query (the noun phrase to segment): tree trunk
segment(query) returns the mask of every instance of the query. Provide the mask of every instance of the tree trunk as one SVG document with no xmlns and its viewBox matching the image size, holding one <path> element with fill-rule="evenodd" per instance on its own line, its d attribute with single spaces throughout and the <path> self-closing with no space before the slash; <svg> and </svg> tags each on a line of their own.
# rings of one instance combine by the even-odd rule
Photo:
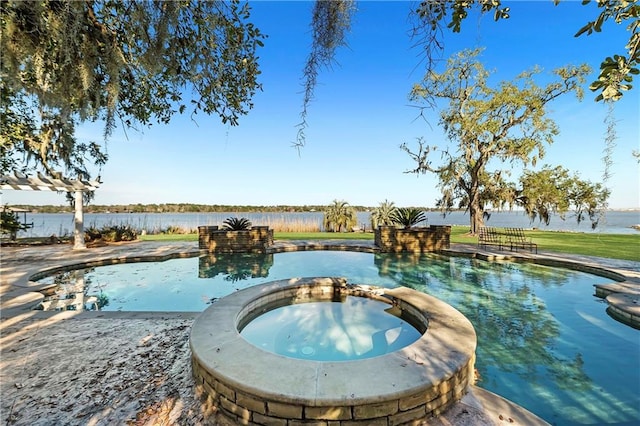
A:
<svg viewBox="0 0 640 426">
<path fill-rule="evenodd" d="M 470 175 L 470 184 L 467 188 L 466 191 L 469 198 L 469 205 L 468 205 L 470 216 L 470 233 L 473 235 L 477 235 L 480 227 L 484 226 L 483 219 L 483 203 L 480 202 L 480 173 L 486 163 L 485 159 L 482 155 L 473 168 L 469 171 Z"/>
<path fill-rule="evenodd" d="M 472 200 L 469 205 L 470 221 L 470 231 L 472 235 L 477 235 L 480 227 L 484 226 L 483 215 L 483 211 L 475 200 Z"/>
</svg>

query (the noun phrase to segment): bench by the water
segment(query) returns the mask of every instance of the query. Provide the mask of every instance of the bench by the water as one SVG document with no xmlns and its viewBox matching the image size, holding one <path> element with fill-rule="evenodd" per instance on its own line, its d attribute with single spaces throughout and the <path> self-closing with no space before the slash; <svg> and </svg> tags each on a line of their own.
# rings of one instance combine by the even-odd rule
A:
<svg viewBox="0 0 640 426">
<path fill-rule="evenodd" d="M 478 233 L 478 246 L 482 246 L 486 248 L 488 246 L 496 246 L 500 249 L 502 249 L 503 243 L 502 236 L 500 232 L 496 228 L 490 227 L 480 227 Z"/>
<path fill-rule="evenodd" d="M 537 244 L 532 242 L 531 238 L 526 237 L 522 228 L 505 228 L 505 235 L 508 243 L 512 252 L 515 248 L 516 252 L 518 248 L 527 249 L 534 251 L 537 255 Z"/>
<path fill-rule="evenodd" d="M 502 230 L 492 227 L 480 227 L 478 233 L 478 247 L 497 246 L 499 250 L 507 247 L 512 251 L 520 249 L 527 249 L 533 252 L 537 253 L 537 244 L 532 242 L 531 238 L 526 237 L 522 228 L 503 228 Z"/>
</svg>

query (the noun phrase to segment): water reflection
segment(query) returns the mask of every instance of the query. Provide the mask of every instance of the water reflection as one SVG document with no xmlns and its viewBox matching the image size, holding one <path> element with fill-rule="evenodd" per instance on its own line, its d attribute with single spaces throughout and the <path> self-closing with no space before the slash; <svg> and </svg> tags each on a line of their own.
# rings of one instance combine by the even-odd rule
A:
<svg viewBox="0 0 640 426">
<path fill-rule="evenodd" d="M 491 263 L 471 258 L 405 255 L 401 254 L 390 256 L 375 256 L 380 273 L 394 278 L 399 284 L 433 295 L 447 301 L 463 313 L 472 323 L 482 344 L 478 348 L 477 356 L 480 374 L 485 366 L 512 373 L 529 382 L 538 382 L 543 377 L 553 377 L 559 387 L 587 390 L 593 384 L 583 370 L 582 355 L 578 353 L 570 358 L 559 355 L 553 348 L 560 335 L 561 323 L 546 309 L 544 300 L 537 297 L 533 289 L 537 286 L 552 287 L 563 285 L 572 271 L 555 270 L 551 271 L 541 267 L 512 263 Z M 541 371 L 541 365 L 548 371 Z"/>
<path fill-rule="evenodd" d="M 193 265 L 193 259 L 175 259 L 163 262 L 142 262 L 111 265 L 61 272 L 39 280 L 40 284 L 52 284 L 41 292 L 46 298 L 34 309 L 43 310 L 101 310 L 107 307 L 111 310 L 156 311 L 201 311 L 207 305 L 221 297 L 254 280 L 267 278 L 274 263 L 273 254 L 208 254 L 198 257 L 196 271 Z M 203 280 L 197 283 L 192 282 L 195 277 Z M 227 285 L 219 285 L 222 281 Z"/>
<path fill-rule="evenodd" d="M 315 301 L 278 307 L 262 314 L 248 323 L 241 331 L 241 335 L 251 343 L 268 351 L 293 358 L 329 361 L 342 361 L 374 357 L 398 350 L 412 343 L 420 337 L 420 333 L 404 319 L 390 313 L 390 304 L 362 297 L 344 296 L 340 301 Z"/>
<path fill-rule="evenodd" d="M 89 269 L 79 269 L 60 273 L 51 277 L 51 286 L 41 291 L 45 298 L 34 308 L 35 310 L 58 311 L 69 311 L 100 310 L 109 304 L 109 298 L 100 288 L 98 293 L 89 294 L 89 290 L 91 282 L 91 278 L 85 278 L 88 272 L 92 272 L 94 268 Z"/>
<path fill-rule="evenodd" d="M 223 253 L 201 255 L 199 258 L 198 267 L 198 278 L 212 278 L 222 274 L 226 281 L 236 282 L 252 278 L 266 278 L 269 274 L 269 269 L 274 265 L 273 254 L 254 254 L 238 253 L 234 254 Z"/>
<path fill-rule="evenodd" d="M 487 262 L 471 258 L 398 254 L 394 255 L 376 255 L 375 262 L 381 276 L 390 277 L 399 285 L 410 287 L 442 299 L 462 312 L 474 325 L 478 338 L 476 367 L 481 377 L 479 385 L 509 398 L 527 407 L 552 423 L 567 425 L 582 424 L 633 423 L 640 420 L 640 383 L 636 364 L 621 368 L 609 368 L 604 365 L 615 365 L 624 352 L 615 351 L 625 347 L 632 359 L 638 359 L 639 341 L 636 331 L 616 323 L 604 321 L 602 301 L 593 296 L 592 284 L 606 280 L 572 270 L 509 262 Z M 616 410 L 612 413 L 610 407 L 616 405 Z"/>
</svg>

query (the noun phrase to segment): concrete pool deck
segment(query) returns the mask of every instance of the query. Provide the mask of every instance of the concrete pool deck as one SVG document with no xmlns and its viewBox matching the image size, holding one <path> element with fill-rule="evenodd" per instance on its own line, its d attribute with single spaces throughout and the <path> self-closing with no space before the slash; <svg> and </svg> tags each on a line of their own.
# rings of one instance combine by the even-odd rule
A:
<svg viewBox="0 0 640 426">
<path fill-rule="evenodd" d="M 72 245 L 30 246 L 2 246 L 0 255 L 0 417 L 5 424 L 45 425 L 52 424 L 111 424 L 226 425 L 225 419 L 215 417 L 215 408 L 200 403 L 200 392 L 191 375 L 189 340 L 190 328 L 199 312 L 46 312 L 29 310 L 40 298 L 28 278 L 41 271 L 90 262 L 95 265 L 152 257 L 157 260 L 198 253 L 197 242 L 132 242 L 72 251 Z M 626 281 L 602 286 L 604 291 L 611 292 L 609 303 L 632 318 L 640 318 L 640 263 L 542 252 L 538 254 L 479 249 L 474 245 L 453 245 L 448 254 L 475 256 L 492 260 L 533 261 L 547 265 L 570 267 L 592 273 L 604 273 Z M 504 424 L 539 425 L 547 424 L 527 411 L 494 394 L 472 385 L 471 391 L 441 417 L 424 421 L 426 425 L 497 425 Z M 372 241 L 323 241 L 319 242 L 276 242 L 275 251 L 297 250 L 301 248 L 375 251 Z"/>
</svg>

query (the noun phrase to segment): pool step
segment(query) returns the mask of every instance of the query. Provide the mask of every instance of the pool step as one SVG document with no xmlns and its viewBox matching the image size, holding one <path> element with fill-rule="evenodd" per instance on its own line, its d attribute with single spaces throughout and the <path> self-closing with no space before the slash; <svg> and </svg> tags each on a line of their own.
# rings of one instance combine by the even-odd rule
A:
<svg viewBox="0 0 640 426">
<path fill-rule="evenodd" d="M 605 299 L 608 304 L 607 313 L 615 319 L 634 328 L 640 329 L 640 286 L 637 282 L 626 281 L 612 284 L 595 284 L 596 291 L 594 295 Z"/>
<path fill-rule="evenodd" d="M 625 281 L 621 282 L 606 284 L 595 284 L 595 295 L 598 297 L 605 298 L 612 294 L 616 294 L 620 293 L 640 296 L 640 286 L 637 282 Z"/>
</svg>

